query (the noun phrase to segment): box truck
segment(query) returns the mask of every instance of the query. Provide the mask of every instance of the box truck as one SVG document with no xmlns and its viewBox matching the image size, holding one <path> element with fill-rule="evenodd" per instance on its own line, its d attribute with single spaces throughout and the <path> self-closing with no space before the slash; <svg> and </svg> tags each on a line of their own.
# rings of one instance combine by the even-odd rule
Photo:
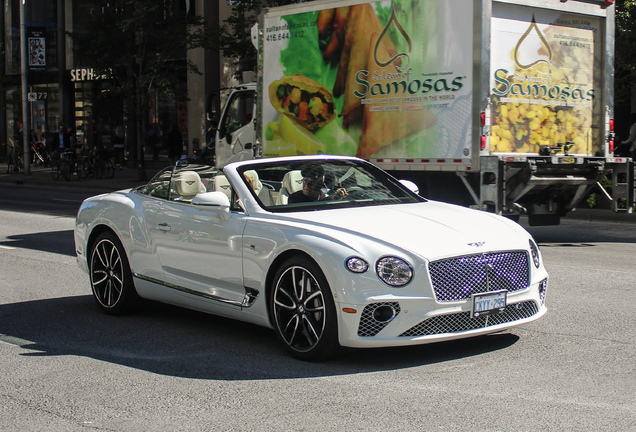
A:
<svg viewBox="0 0 636 432">
<path fill-rule="evenodd" d="M 233 88 L 217 120 L 216 161 L 219 166 L 245 158 L 321 153 L 355 155 L 373 162 L 396 176 L 414 181 L 424 197 L 471 206 L 515 218 L 527 213 L 531 225 L 558 224 L 605 177 L 611 180 L 611 191 L 603 190 L 616 211 L 632 211 L 634 188 L 634 169 L 632 159 L 614 156 L 613 108 L 614 6 L 611 0 L 393 0 L 389 1 L 325 0 L 265 9 L 251 34 L 259 55 L 256 81 Z"/>
</svg>

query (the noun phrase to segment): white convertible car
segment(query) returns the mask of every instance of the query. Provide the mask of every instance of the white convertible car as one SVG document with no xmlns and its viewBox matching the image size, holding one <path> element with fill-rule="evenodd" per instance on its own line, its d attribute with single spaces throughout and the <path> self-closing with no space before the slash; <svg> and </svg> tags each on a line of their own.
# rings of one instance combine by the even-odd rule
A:
<svg viewBox="0 0 636 432">
<path fill-rule="evenodd" d="M 265 159 L 232 163 L 220 171 L 213 167 L 182 162 L 160 172 L 145 186 L 91 197 L 82 204 L 76 219 L 75 240 L 78 263 L 88 274 L 96 302 L 105 313 L 120 314 L 130 312 L 142 297 L 273 328 L 280 341 L 294 357 L 315 361 L 332 355 L 341 347 L 379 347 L 413 345 L 493 333 L 535 320 L 546 314 L 545 297 L 549 279 L 539 250 L 531 236 L 518 224 L 500 216 L 425 199 L 413 192 L 415 185 L 399 181 L 368 162 L 355 158 L 322 155 Z"/>
</svg>

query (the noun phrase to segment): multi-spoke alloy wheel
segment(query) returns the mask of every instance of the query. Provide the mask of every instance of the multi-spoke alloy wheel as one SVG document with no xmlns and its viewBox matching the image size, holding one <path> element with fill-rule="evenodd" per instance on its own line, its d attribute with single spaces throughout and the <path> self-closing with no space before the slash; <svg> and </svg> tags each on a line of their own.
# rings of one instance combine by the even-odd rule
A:
<svg viewBox="0 0 636 432">
<path fill-rule="evenodd" d="M 301 257 L 288 259 L 277 273 L 273 287 L 270 293 L 270 304 L 274 326 L 278 337 L 292 354 L 299 358 L 307 360 L 318 360 L 333 354 L 338 349 L 335 309 L 331 292 L 324 276 L 318 267 L 310 260 Z"/>
<path fill-rule="evenodd" d="M 92 291 L 97 302 L 101 309 L 108 313 L 117 315 L 128 312 L 135 304 L 137 296 L 133 283 L 129 265 L 123 247 L 117 237 L 109 231 L 100 235 L 95 243 L 90 256 L 89 267 Z"/>
</svg>

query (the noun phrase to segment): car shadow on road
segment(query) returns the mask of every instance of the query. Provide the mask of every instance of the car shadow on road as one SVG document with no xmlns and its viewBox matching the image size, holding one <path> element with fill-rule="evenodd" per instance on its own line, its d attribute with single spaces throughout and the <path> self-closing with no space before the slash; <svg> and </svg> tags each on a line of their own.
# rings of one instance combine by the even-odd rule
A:
<svg viewBox="0 0 636 432">
<path fill-rule="evenodd" d="M 319 363 L 304 362 L 291 358 L 278 342 L 272 330 L 258 326 L 149 301 L 137 313 L 123 317 L 115 317 L 104 314 L 97 308 L 92 296 L 86 295 L 0 305 L 0 340 L 24 348 L 24 356 L 82 356 L 164 375 L 198 379 L 236 380 L 284 379 L 331 376 L 399 369 L 450 361 L 467 357 L 475 356 L 511 347 L 519 338 L 515 334 L 505 333 L 447 342 L 409 347 L 348 350 L 334 359 Z"/>
<path fill-rule="evenodd" d="M 28 249 L 65 255 L 71 256 L 75 256 L 73 235 L 73 230 L 66 230 L 62 231 L 41 232 L 8 236 L 6 241 L 0 241 L 0 246 Z"/>
</svg>

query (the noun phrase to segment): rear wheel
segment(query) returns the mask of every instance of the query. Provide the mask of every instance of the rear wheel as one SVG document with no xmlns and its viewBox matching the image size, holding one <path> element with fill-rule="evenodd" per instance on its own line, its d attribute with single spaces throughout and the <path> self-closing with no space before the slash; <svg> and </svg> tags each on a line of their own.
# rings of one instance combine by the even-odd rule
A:
<svg viewBox="0 0 636 432">
<path fill-rule="evenodd" d="M 80 174 L 82 178 L 87 178 L 92 174 L 91 170 L 90 161 L 88 157 L 85 157 L 80 163 Z"/>
<path fill-rule="evenodd" d="M 269 292 L 269 299 L 271 318 L 277 337 L 294 357 L 304 360 L 321 360 L 334 355 L 339 349 L 336 311 L 331 291 L 324 275 L 318 266 L 310 259 L 303 257 L 292 257 L 284 262 L 276 274 L 273 285 Z"/>
<path fill-rule="evenodd" d="M 89 269 L 92 292 L 99 306 L 104 312 L 114 315 L 120 315 L 130 312 L 139 300 L 135 289 L 129 264 L 123 246 L 117 237 L 111 232 L 105 232 L 98 237 L 90 254 Z"/>
</svg>

